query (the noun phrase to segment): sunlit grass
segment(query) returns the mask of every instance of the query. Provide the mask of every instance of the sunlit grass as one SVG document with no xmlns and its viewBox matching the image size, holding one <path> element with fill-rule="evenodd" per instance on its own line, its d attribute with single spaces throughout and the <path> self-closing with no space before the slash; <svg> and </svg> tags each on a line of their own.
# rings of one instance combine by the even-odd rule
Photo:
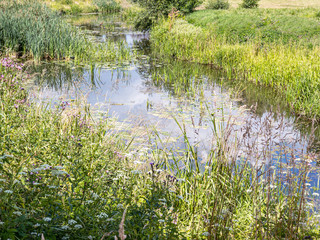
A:
<svg viewBox="0 0 320 240">
<path fill-rule="evenodd" d="M 246 79 L 260 85 L 271 86 L 274 90 L 283 95 L 288 105 L 299 114 L 310 118 L 320 116 L 320 109 L 316 103 L 319 99 L 319 85 L 317 79 L 320 79 L 319 59 L 320 47 L 316 44 L 310 48 L 305 46 L 303 42 L 296 41 L 288 39 L 287 43 L 283 43 L 281 38 L 272 40 L 271 42 L 257 36 L 245 42 L 228 39 L 228 34 L 219 34 L 209 28 L 197 26 L 191 24 L 184 20 L 180 19 L 175 22 L 170 31 L 170 22 L 163 22 L 152 30 L 151 39 L 154 52 L 159 56 L 168 57 L 173 57 L 177 59 L 191 61 L 206 64 L 212 64 L 226 70 L 230 78 Z"/>
</svg>

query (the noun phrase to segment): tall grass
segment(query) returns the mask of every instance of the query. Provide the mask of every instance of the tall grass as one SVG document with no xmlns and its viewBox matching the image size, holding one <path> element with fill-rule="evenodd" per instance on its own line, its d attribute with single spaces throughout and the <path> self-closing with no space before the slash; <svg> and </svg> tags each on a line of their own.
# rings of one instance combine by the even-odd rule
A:
<svg viewBox="0 0 320 240">
<path fill-rule="evenodd" d="M 246 79 L 260 85 L 267 86 L 271 86 L 274 90 L 283 95 L 287 103 L 296 113 L 309 118 L 320 116 L 320 109 L 317 103 L 320 97 L 319 92 L 320 64 L 318 56 L 320 52 L 320 47 L 316 46 L 310 49 L 293 42 L 283 44 L 279 42 L 267 43 L 258 38 L 252 41 L 245 43 L 230 42 L 227 38 L 217 34 L 207 29 L 190 24 L 184 20 L 178 19 L 170 29 L 171 23 L 165 21 L 152 29 L 151 39 L 154 52 L 158 55 L 166 57 L 170 56 L 177 59 L 191 61 L 206 64 L 212 64 L 226 70 L 230 78 Z"/>
<path fill-rule="evenodd" d="M 296 151 L 295 140 L 279 147 L 277 156 L 272 150 L 276 136 L 271 134 L 272 122 L 268 117 L 257 137 L 253 120 L 248 121 L 241 138 L 232 134 L 233 122 L 228 118 L 220 125 L 212 115 L 213 143 L 211 151 L 205 160 L 200 164 L 196 147 L 190 144 L 183 122 L 176 120 L 181 129 L 188 148 L 179 153 L 169 152 L 160 149 L 149 149 L 131 145 L 133 140 L 121 132 L 115 131 L 116 122 L 112 122 L 105 114 L 94 116 L 84 104 L 61 102 L 53 108 L 37 104 L 31 101 L 23 87 L 25 76 L 20 66 L 9 59 L 2 59 L 0 66 L 0 192 L 0 238 L 38 239 L 43 235 L 47 239 L 111 239 L 126 234 L 128 239 L 279 239 L 300 239 L 307 236 L 319 236 L 319 223 L 315 214 L 319 195 L 316 187 L 308 188 L 309 174 L 312 170 L 310 163 L 311 155 L 302 148 L 300 153 Z M 265 139 L 261 144 L 253 145 L 252 136 L 258 139 Z M 281 124 L 277 127 L 276 135 L 285 129 L 285 125 Z M 271 161 L 281 156 L 282 161 L 278 161 L 278 165 L 272 165 Z M 296 154 L 301 156 L 300 160 L 296 159 Z"/>
<path fill-rule="evenodd" d="M 90 41 L 76 28 L 67 23 L 59 17 L 59 15 L 48 8 L 43 4 L 36 0 L 23 0 L 19 1 L 1 1 L 0 24 L 0 45 L 3 51 L 13 51 L 17 52 L 21 55 L 27 54 L 37 60 L 46 59 L 71 59 L 89 61 L 120 61 L 123 59 L 128 59 L 130 54 L 125 45 L 121 43 L 119 44 L 108 42 L 105 44 L 96 44 Z"/>
</svg>

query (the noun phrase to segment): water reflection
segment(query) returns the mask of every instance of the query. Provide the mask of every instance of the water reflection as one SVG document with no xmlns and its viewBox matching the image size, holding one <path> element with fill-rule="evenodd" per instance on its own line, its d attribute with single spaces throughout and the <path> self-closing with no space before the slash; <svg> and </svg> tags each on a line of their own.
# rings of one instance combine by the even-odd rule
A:
<svg viewBox="0 0 320 240">
<path fill-rule="evenodd" d="M 190 144 L 197 148 L 199 160 L 205 161 L 218 142 L 212 139 L 212 115 L 220 129 L 216 129 L 222 137 L 222 130 L 232 126 L 229 137 L 239 142 L 243 141 L 244 146 L 252 146 L 247 149 L 235 149 L 233 158 L 250 149 L 258 153 L 266 152 L 266 147 L 272 148 L 273 156 L 256 156 L 252 159 L 258 159 L 272 161 L 275 157 L 284 156 L 278 148 L 280 145 L 303 152 L 308 148 L 308 137 L 313 128 L 308 124 L 304 124 L 294 118 L 285 104 L 280 97 L 270 89 L 228 79 L 223 71 L 209 66 L 178 61 L 162 62 L 151 55 L 147 34 L 133 31 L 117 16 L 112 15 L 107 17 L 91 16 L 73 18 L 69 21 L 81 28 L 96 41 L 103 42 L 107 39 L 126 42 L 132 50 L 140 53 L 134 61 L 123 66 L 108 66 L 94 65 L 83 67 L 69 63 L 47 63 L 36 66 L 30 66 L 30 71 L 36 73 L 34 84 L 41 87 L 41 95 L 44 101 L 46 99 L 59 101 L 60 97 L 73 98 L 84 94 L 88 102 L 96 109 L 117 115 L 120 121 L 129 121 L 132 125 L 154 126 L 159 132 L 159 137 L 168 144 L 175 142 L 175 147 L 184 148 L 188 147 L 176 121 L 180 122 L 182 130 L 188 133 Z M 318 149 L 319 140 L 315 139 L 315 143 L 310 149 Z M 238 138 L 246 133 L 250 129 L 250 136 L 246 138 Z M 265 140 L 266 136 L 272 138 L 272 143 Z M 279 132 L 279 125 L 286 126 Z M 235 146 L 235 143 L 230 142 L 227 144 Z M 254 111 L 249 107 L 255 105 Z M 292 139 L 300 139 L 299 143 Z M 267 136 L 263 131 L 269 131 Z"/>
</svg>

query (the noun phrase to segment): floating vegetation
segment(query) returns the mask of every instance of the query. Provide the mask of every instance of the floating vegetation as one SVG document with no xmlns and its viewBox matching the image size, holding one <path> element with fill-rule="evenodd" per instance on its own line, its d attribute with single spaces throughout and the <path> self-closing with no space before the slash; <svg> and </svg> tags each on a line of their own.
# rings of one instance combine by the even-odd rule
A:
<svg viewBox="0 0 320 240">
<path fill-rule="evenodd" d="M 158 239 L 203 239 L 218 238 L 243 239 L 248 238 L 267 239 L 272 238 L 300 239 L 307 236 L 319 238 L 319 191 L 314 163 L 316 156 L 307 150 L 308 140 L 287 131 L 287 126 L 284 121 L 274 122 L 271 115 L 265 117 L 262 124 L 258 124 L 255 118 L 248 119 L 240 130 L 235 119 L 228 115 L 216 117 L 210 108 L 206 109 L 213 135 L 211 150 L 205 155 L 197 151 L 197 145 L 189 141 L 184 121 L 174 117 L 185 142 L 185 148 L 166 148 L 164 139 L 158 137 L 157 131 L 147 132 L 142 128 L 135 129 L 126 123 L 120 123 L 103 112 L 91 112 L 85 104 L 63 101 L 52 108 L 31 101 L 23 86 L 27 78 L 20 65 L 9 59 L 2 59 L 0 66 L 0 201 L 0 238 L 36 239 L 42 236 L 47 239 L 100 239 L 104 236 L 119 237 L 124 234 L 130 239 L 142 239 L 146 236 Z M 135 143 L 135 138 L 154 139 L 150 146 Z M 166 144 L 174 147 L 170 137 Z M 291 141 L 286 137 L 291 134 Z"/>
</svg>

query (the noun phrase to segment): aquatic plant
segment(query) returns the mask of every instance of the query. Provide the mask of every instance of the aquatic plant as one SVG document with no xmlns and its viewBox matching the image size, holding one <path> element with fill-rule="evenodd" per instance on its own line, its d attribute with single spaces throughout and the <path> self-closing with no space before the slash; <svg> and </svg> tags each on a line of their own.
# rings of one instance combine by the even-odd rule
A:
<svg viewBox="0 0 320 240">
<path fill-rule="evenodd" d="M 183 121 L 176 119 L 186 143 L 186 149 L 175 152 L 173 147 L 168 152 L 159 138 L 158 148 L 144 148 L 133 144 L 133 135 L 128 135 L 123 131 L 116 131 L 116 123 L 104 114 L 95 114 L 79 102 L 59 102 L 54 107 L 40 105 L 30 100 L 24 86 L 24 79 L 28 78 L 22 70 L 23 66 L 8 59 L 2 59 L 0 66 L 0 192 L 0 237 L 7 238 L 37 239 L 43 234 L 44 238 L 75 239 L 84 238 L 89 239 L 125 235 L 129 238 L 138 239 L 148 237 L 162 239 L 211 239 L 225 237 L 232 239 L 255 238 L 282 238 L 293 239 L 319 235 L 317 218 L 315 214 L 319 194 L 317 186 L 308 187 L 309 173 L 313 171 L 311 163 L 313 157 L 302 147 L 297 160 L 300 139 L 294 139 L 289 143 L 279 146 L 278 151 L 284 161 L 273 161 L 277 157 L 271 148 L 278 145 L 275 140 L 285 128 L 284 124 L 277 126 L 277 131 L 270 131 L 274 124 L 268 116 L 262 129 L 254 133 L 256 119 L 249 119 L 244 127 L 244 134 L 234 135 L 232 118 L 222 121 L 209 113 L 213 133 L 212 148 L 207 157 L 200 158 L 196 146 L 189 142 Z M 252 144 L 252 137 L 265 140 L 259 144 Z M 245 146 L 249 146 L 248 151 L 241 151 Z"/>
<path fill-rule="evenodd" d="M 59 15 L 51 10 L 43 4 L 35 0 L 18 1 L 8 2 L 4 1 L 0 2 L 2 10 L 0 13 L 0 46 L 3 51 L 7 52 L 12 51 L 16 52 L 20 56 L 26 57 L 29 55 L 38 61 L 42 59 L 72 59 L 86 61 L 121 61 L 121 59 L 128 59 L 130 52 L 126 46 L 122 43 L 119 44 L 110 42 L 103 44 L 93 43 L 77 28 L 72 26 L 61 19 Z"/>
<path fill-rule="evenodd" d="M 260 85 L 270 86 L 278 93 L 283 95 L 287 102 L 297 114 L 302 115 L 308 118 L 320 117 L 320 109 L 316 103 L 319 99 L 319 91 L 318 81 L 320 74 L 318 56 L 320 49 L 317 45 L 311 48 L 302 45 L 298 42 L 289 42 L 285 44 L 279 41 L 269 43 L 258 37 L 245 43 L 233 41 L 229 41 L 227 36 L 218 34 L 210 28 L 205 28 L 191 24 L 184 20 L 178 19 L 170 30 L 170 21 L 164 21 L 153 29 L 151 35 L 153 50 L 160 56 L 166 57 L 170 56 L 182 60 L 186 60 L 206 64 L 212 64 L 227 71 L 229 78 L 246 79 Z"/>
</svg>

